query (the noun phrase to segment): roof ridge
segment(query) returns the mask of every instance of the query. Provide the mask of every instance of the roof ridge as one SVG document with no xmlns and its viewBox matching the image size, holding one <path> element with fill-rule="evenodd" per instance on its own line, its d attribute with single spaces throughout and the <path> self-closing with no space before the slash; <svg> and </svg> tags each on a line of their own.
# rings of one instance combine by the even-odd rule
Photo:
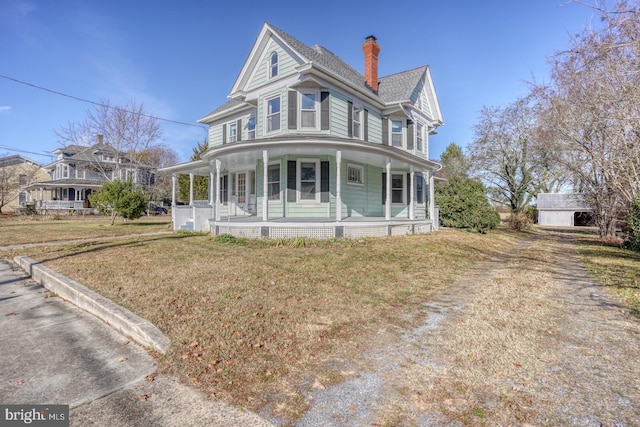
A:
<svg viewBox="0 0 640 427">
<path fill-rule="evenodd" d="M 401 71 L 391 74 L 381 77 L 379 78 L 382 79 L 394 76 L 401 74 L 408 73 L 417 70 L 421 68 L 427 68 L 430 66 L 427 64 L 419 66 L 418 66 L 408 70 Z"/>
</svg>

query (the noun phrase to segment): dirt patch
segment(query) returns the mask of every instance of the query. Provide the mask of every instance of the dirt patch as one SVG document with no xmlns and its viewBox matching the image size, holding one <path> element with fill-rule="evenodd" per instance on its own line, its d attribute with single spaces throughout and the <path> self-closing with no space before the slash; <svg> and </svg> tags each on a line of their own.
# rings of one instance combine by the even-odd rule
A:
<svg viewBox="0 0 640 427">
<path fill-rule="evenodd" d="M 435 292 L 431 303 L 423 307 L 421 324 L 413 329 L 382 329 L 367 342 L 356 343 L 325 363 L 303 387 L 310 408 L 297 425 L 446 425 L 627 426 L 636 425 L 640 408 L 640 327 L 637 321 L 604 294 L 602 289 L 590 279 L 568 235 L 550 233 L 525 240 L 509 254 L 495 258 L 460 278 L 454 285 Z M 328 386 L 332 374 L 343 379 L 338 385 Z"/>
</svg>

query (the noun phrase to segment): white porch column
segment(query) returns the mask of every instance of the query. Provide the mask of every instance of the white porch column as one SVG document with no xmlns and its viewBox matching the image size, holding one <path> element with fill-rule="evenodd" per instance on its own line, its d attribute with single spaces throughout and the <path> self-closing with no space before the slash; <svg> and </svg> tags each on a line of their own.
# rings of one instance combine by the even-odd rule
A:
<svg viewBox="0 0 640 427">
<path fill-rule="evenodd" d="M 193 173 L 189 173 L 190 184 L 189 185 L 189 206 L 193 206 L 194 205 L 193 201 L 194 195 L 194 175 Z"/>
<path fill-rule="evenodd" d="M 435 205 L 434 196 L 435 192 L 434 187 L 434 177 L 432 172 L 430 170 L 429 175 L 429 215 L 431 220 L 434 221 L 435 219 Z M 435 227 L 437 230 L 438 224 L 435 224 L 431 227 Z"/>
<path fill-rule="evenodd" d="M 221 174 L 220 176 L 221 165 L 221 161 L 218 159 L 215 160 L 216 172 L 216 192 L 215 201 L 216 199 L 215 206 L 215 221 L 220 221 L 221 215 L 220 216 L 221 205 L 220 194 L 221 190 L 220 186 L 220 182 Z"/>
<path fill-rule="evenodd" d="M 410 182 L 409 189 L 410 193 L 409 214 L 409 219 L 414 221 L 415 217 L 415 187 L 414 189 L 415 174 L 414 167 L 410 165 Z"/>
<path fill-rule="evenodd" d="M 336 153 L 336 213 L 336 221 L 341 221 L 342 217 L 342 212 L 341 189 L 341 161 L 342 151 L 338 150 Z"/>
<path fill-rule="evenodd" d="M 387 159 L 386 166 L 386 180 L 385 215 L 385 219 L 390 221 L 391 217 L 392 192 L 391 183 L 392 182 L 391 175 L 391 163 L 390 159 Z"/>
<path fill-rule="evenodd" d="M 268 175 L 269 155 L 267 150 L 263 150 L 263 188 L 262 211 L 262 220 L 266 222 L 268 219 Z"/>
<path fill-rule="evenodd" d="M 209 177 L 209 203 L 213 208 L 215 201 L 214 188 L 215 178 L 214 173 L 210 170 Z"/>
<path fill-rule="evenodd" d="M 171 179 L 172 177 L 172 199 L 171 204 L 172 208 L 176 206 L 176 181 L 177 179 L 176 174 L 172 174 Z"/>
</svg>

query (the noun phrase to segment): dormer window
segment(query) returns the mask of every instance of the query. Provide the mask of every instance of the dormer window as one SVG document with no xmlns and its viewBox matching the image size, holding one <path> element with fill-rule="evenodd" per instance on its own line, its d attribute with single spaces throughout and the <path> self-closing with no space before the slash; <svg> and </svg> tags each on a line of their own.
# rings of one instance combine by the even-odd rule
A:
<svg viewBox="0 0 640 427">
<path fill-rule="evenodd" d="M 269 78 L 274 78 L 278 76 L 278 56 L 277 52 L 273 52 L 270 57 Z"/>
</svg>

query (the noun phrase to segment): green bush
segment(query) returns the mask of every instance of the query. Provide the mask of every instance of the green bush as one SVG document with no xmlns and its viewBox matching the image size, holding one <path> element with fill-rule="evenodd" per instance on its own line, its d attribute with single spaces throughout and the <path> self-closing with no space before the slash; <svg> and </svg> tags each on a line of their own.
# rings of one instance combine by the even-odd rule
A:
<svg viewBox="0 0 640 427">
<path fill-rule="evenodd" d="M 89 196 L 90 203 L 96 207 L 102 215 L 109 215 L 111 218 L 111 225 L 113 225 L 117 214 L 126 219 L 132 220 L 141 217 L 145 211 L 147 198 L 143 191 L 135 186 L 131 180 L 122 181 L 120 180 L 115 180 L 104 184 L 98 192 Z"/>
<path fill-rule="evenodd" d="M 627 229 L 627 238 L 624 244 L 624 247 L 636 251 L 640 251 L 640 198 L 637 198 L 632 206 L 632 208 L 627 221 L 628 228 Z"/>
<path fill-rule="evenodd" d="M 491 206 L 486 195 L 485 188 L 482 183 L 469 178 L 454 176 L 446 184 L 436 186 L 435 201 L 440 207 L 440 220 L 443 226 L 463 229 L 483 233 L 496 227 L 500 223 L 499 215 Z"/>
</svg>

